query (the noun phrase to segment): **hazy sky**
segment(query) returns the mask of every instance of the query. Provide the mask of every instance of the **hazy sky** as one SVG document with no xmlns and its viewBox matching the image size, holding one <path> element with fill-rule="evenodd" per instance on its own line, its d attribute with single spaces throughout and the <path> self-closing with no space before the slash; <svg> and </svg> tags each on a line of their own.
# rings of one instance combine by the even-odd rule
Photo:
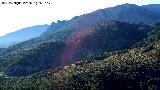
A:
<svg viewBox="0 0 160 90">
<path fill-rule="evenodd" d="M 7 4 L 1 4 L 2 2 L 19 1 L 17 0 L 0 0 L 0 36 L 4 35 L 4 34 L 18 30 L 23 28 L 32 26 L 37 25 L 50 24 L 51 22 L 55 22 L 58 20 L 67 20 L 72 18 L 72 17 L 87 13 L 91 12 L 98 9 L 101 9 L 109 7 L 126 3 L 130 3 L 139 5 L 154 4 L 160 4 L 160 0 L 18 0 L 22 2 L 24 1 L 41 2 L 39 1 L 43 2 L 47 1 L 53 3 L 49 5 L 50 4 L 34 5 L 36 4 L 31 5 L 27 4 L 27 5 L 22 4 L 17 6 L 14 3 L 13 5 Z"/>
</svg>

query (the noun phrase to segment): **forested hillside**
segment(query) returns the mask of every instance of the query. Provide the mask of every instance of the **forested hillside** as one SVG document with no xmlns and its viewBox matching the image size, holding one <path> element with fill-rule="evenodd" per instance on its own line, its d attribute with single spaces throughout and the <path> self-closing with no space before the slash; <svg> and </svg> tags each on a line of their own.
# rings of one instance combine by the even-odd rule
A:
<svg viewBox="0 0 160 90">
<path fill-rule="evenodd" d="M 107 90 L 127 89 L 136 90 L 134 89 L 143 90 L 159 90 L 160 88 L 159 84 L 160 80 L 159 74 L 160 66 L 159 59 L 160 61 L 160 41 L 155 38 L 160 35 L 155 33 L 155 32 L 160 31 L 159 27 L 160 27 L 157 23 L 154 27 L 155 28 L 151 32 L 156 34 L 151 34 L 153 35 L 151 43 L 145 46 L 141 47 L 137 47 L 132 49 L 124 50 L 113 52 L 107 52 L 100 55 L 94 55 L 70 65 L 54 70 L 50 70 L 44 71 L 37 73 L 24 77 L 10 77 L 5 79 L 1 78 L 2 82 L 1 83 L 1 88 L 6 89 L 12 88 L 17 89 L 21 89 L 42 90 L 50 90 L 57 89 L 61 90 L 68 89 L 72 90 L 77 89 L 90 90 L 94 89 Z M 152 38 L 147 38 L 143 41 L 149 40 Z"/>
<path fill-rule="evenodd" d="M 13 49 L 11 48 L 3 52 L 0 58 L 1 58 L 1 68 L 3 68 L 9 75 L 13 75 L 17 76 L 26 75 L 43 70 L 49 69 L 53 68 L 52 69 L 67 65 L 74 63 L 77 59 L 83 58 L 93 54 L 120 50 L 127 49 L 131 48 L 134 44 L 142 40 L 146 37 L 147 37 L 147 32 L 151 31 L 151 27 L 138 24 L 131 24 L 115 21 L 110 21 L 112 22 L 107 22 L 98 24 L 94 27 L 82 32 L 75 33 L 70 36 L 72 38 L 68 38 L 69 42 L 65 43 L 60 41 L 54 41 L 42 42 L 38 44 L 32 44 L 28 47 Z M 62 36 L 67 36 L 62 38 L 61 39 L 61 35 L 60 34 L 59 40 L 64 40 L 64 38 L 67 39 L 69 33 L 67 32 L 63 32 Z M 59 34 L 55 34 L 54 36 L 58 35 Z"/>
<path fill-rule="evenodd" d="M 52 22 L 48 29 L 38 37 L 28 40 L 12 46 L 8 48 L 0 48 L 0 89 L 5 90 L 118 90 L 160 90 L 160 75 L 160 22 L 157 22 L 160 20 L 159 5 L 151 5 L 139 6 L 132 4 L 124 4 L 113 7 L 99 10 L 90 13 L 75 17 L 70 20 L 57 21 L 57 23 Z"/>
</svg>

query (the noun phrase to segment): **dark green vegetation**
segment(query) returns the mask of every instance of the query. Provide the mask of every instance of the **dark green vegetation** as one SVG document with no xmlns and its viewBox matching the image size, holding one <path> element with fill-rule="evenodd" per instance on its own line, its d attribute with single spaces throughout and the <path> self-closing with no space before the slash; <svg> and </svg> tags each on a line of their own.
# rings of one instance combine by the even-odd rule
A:
<svg viewBox="0 0 160 90">
<path fill-rule="evenodd" d="M 12 47 L 3 52 L 1 56 L 1 67 L 7 74 L 17 76 L 26 75 L 43 70 L 64 66 L 73 63 L 78 59 L 86 57 L 86 56 L 98 53 L 102 53 L 108 51 L 113 51 L 127 49 L 131 48 L 135 43 L 140 41 L 146 37 L 147 37 L 147 33 L 151 28 L 148 26 L 146 26 L 138 24 L 131 24 L 114 21 L 110 21 L 112 22 L 108 22 L 99 24 L 92 28 L 90 28 L 82 32 L 74 33 L 70 39 L 69 38 L 70 41 L 66 43 L 59 41 L 57 42 L 53 40 L 54 41 L 45 41 L 34 44 L 30 44 L 26 47 L 27 46 L 20 47 L 19 45 L 19 48 L 15 46 Z M 65 38 L 68 37 L 69 32 L 66 32 L 62 34 L 61 33 L 60 38 L 63 40 L 61 37 L 62 35 L 64 39 Z"/>
<path fill-rule="evenodd" d="M 0 89 L 9 90 L 74 90 L 118 90 L 116 89 L 124 90 L 128 89 L 133 90 L 160 90 L 160 75 L 159 77 L 160 71 L 160 23 L 150 24 L 157 21 L 160 19 L 158 9 L 152 11 L 153 8 L 157 8 L 160 6 L 153 7 L 152 5 L 139 7 L 140 6 L 125 4 L 114 7 L 96 11 L 95 12 L 79 16 L 67 21 L 59 21 L 56 23 L 52 23 L 48 30 L 39 37 L 21 43 L 8 48 L 9 49 L 0 49 Z"/>
<path fill-rule="evenodd" d="M 159 32 L 160 27 L 160 23 L 158 23 L 160 22 L 156 23 L 153 25 L 151 26 L 155 28 L 154 29 L 148 33 L 147 39 L 146 37 L 143 41 L 142 41 L 136 44 L 135 47 L 139 47 L 143 46 L 150 45 L 150 44 L 160 40 L 160 30 Z"/>
<path fill-rule="evenodd" d="M 38 71 L 50 69 L 53 69 L 59 66 L 60 66 L 60 62 L 58 61 L 61 57 L 61 54 L 63 51 L 65 44 L 61 42 L 45 42 L 47 43 L 43 43 L 37 47 L 33 49 L 25 49 L 25 52 L 24 50 L 22 55 L 22 53 L 15 54 L 19 56 L 13 57 L 16 58 L 11 60 L 14 60 L 9 62 L 13 62 L 13 64 L 7 67 L 9 68 L 7 72 L 9 72 L 6 74 L 10 75 L 14 75 L 12 76 L 17 75 L 17 76 L 22 75 L 27 75 Z M 5 65 L 5 64 L 6 63 L 2 64 Z"/>
<path fill-rule="evenodd" d="M 2 89 L 13 89 L 18 90 L 16 89 L 35 90 L 70 90 L 74 89 L 87 90 L 115 90 L 119 89 L 123 90 L 127 89 L 132 90 L 159 90 L 160 88 L 159 84 L 160 82 L 160 75 L 159 77 L 160 71 L 160 40 L 156 40 L 156 38 L 152 38 L 153 41 L 150 41 L 151 43 L 145 46 L 138 47 L 131 49 L 114 52 L 101 53 L 90 56 L 75 63 L 58 69 L 44 71 L 27 76 L 23 77 L 12 77 L 2 78 L 7 76 L 2 76 L 1 81 L 2 79 L 1 85 L 0 83 Z M 160 25 L 154 25 L 152 33 L 157 33 L 155 32 L 160 31 L 159 26 L 160 28 Z M 159 36 L 160 34 L 150 34 L 150 32 L 149 31 L 148 38 L 144 39 L 143 43 L 144 42 L 151 39 L 150 37 L 154 35 L 155 35 L 155 37 Z"/>
</svg>

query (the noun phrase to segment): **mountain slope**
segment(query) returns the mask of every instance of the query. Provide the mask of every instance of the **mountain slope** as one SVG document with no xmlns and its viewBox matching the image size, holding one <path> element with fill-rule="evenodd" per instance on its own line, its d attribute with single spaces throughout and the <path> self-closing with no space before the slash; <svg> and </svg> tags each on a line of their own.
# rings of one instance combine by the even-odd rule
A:
<svg viewBox="0 0 160 90">
<path fill-rule="evenodd" d="M 124 22 L 110 21 L 112 22 L 107 22 L 96 25 L 95 26 L 94 28 L 81 32 L 76 33 L 72 34 L 71 38 L 66 38 L 64 39 L 68 39 L 67 45 L 64 51 L 64 57 L 61 59 L 67 63 L 70 62 L 72 63 L 74 61 L 71 61 L 77 58 L 77 57 L 81 58 L 82 57 L 88 56 L 88 55 L 100 52 L 113 51 L 121 50 L 125 49 L 129 49 L 131 46 L 140 41 L 146 37 L 147 37 L 147 32 L 151 31 L 149 26 L 138 25 L 134 24 L 122 23 Z M 142 28 L 146 28 L 147 29 L 142 29 Z M 71 51 L 69 52 L 66 51 Z M 141 31 L 140 29 L 141 27 Z"/>
<path fill-rule="evenodd" d="M 50 25 L 39 25 L 31 27 L 30 27 L 19 30 L 8 34 L 1 37 L 0 38 L 0 46 L 1 48 L 5 48 L 18 43 L 31 39 L 39 36 L 44 32 L 46 31 L 49 26 Z"/>
<path fill-rule="evenodd" d="M 56 42 L 57 41 L 49 41 L 31 45 L 33 47 L 25 47 L 16 49 L 12 49 L 12 47 L 11 47 L 5 51 L 0 55 L 1 65 L 2 63 L 1 68 L 3 68 L 8 74 L 17 76 L 26 75 L 43 70 L 52 68 L 53 69 L 74 63 L 77 59 L 81 58 L 97 53 L 101 53 L 109 51 L 113 51 L 131 48 L 134 44 L 140 41 L 146 37 L 147 37 L 147 32 L 148 32 L 152 29 L 148 26 L 146 26 L 138 24 L 132 24 L 115 21 L 110 21 L 112 22 L 106 22 L 98 24 L 94 27 L 82 32 L 73 33 L 71 34 L 71 38 L 67 38 L 69 42 L 65 43 L 61 41 Z M 64 36 L 71 33 L 66 32 L 60 35 Z M 59 40 L 63 40 L 60 36 Z M 44 65 L 43 66 L 44 63 L 42 62 L 48 62 Z M 53 36 L 59 35 L 57 33 Z M 59 42 L 63 43 L 59 45 Z M 52 63 L 52 65 L 49 64 Z M 58 36 L 57 39 L 59 38 Z M 54 67 L 51 66 L 56 66 Z"/>
<path fill-rule="evenodd" d="M 42 34 L 41 36 L 28 41 L 26 41 L 17 45 L 15 45 L 4 51 L 1 55 L 1 59 L 0 60 L 4 63 L 0 66 L 10 71 L 11 72 L 15 70 L 24 69 L 24 72 L 26 68 L 17 68 L 15 63 L 12 67 L 9 65 L 13 62 L 17 62 L 16 63 L 20 61 L 19 55 L 21 55 L 22 59 L 22 60 L 26 60 L 24 58 L 28 56 L 28 55 L 23 54 L 25 49 L 26 50 L 32 50 L 39 55 L 44 52 L 38 52 L 36 48 L 40 46 L 42 44 L 49 41 L 49 42 L 53 42 L 58 41 L 65 43 L 64 49 L 62 52 L 61 58 L 58 58 L 60 63 L 61 63 L 60 66 L 62 66 L 75 62 L 74 60 L 99 52 L 102 52 L 119 50 L 131 48 L 134 44 L 147 37 L 147 32 L 150 31 L 151 27 L 150 26 L 146 26 L 142 24 L 140 25 L 125 23 L 113 21 L 114 22 L 108 22 L 108 21 L 112 20 L 116 20 L 121 21 L 133 23 L 138 23 L 142 22 L 148 24 L 145 22 L 151 23 L 158 20 L 160 16 L 158 16 L 159 14 L 157 13 L 139 6 L 130 4 L 125 4 L 114 7 L 103 9 L 87 14 L 79 16 L 67 21 L 59 21 L 56 23 L 52 23 L 52 24 L 47 31 Z M 39 58 L 35 55 L 31 55 L 35 60 Z M 39 71 L 37 68 L 34 72 Z M 52 52 L 48 54 L 52 56 Z M 29 63 L 27 67 L 31 67 Z M 11 68 L 6 68 L 6 66 L 7 66 L 11 67 Z M 26 64 L 22 64 L 22 67 L 24 65 Z M 38 62 L 42 60 L 43 61 L 42 59 L 38 61 Z M 28 73 L 29 75 L 29 72 L 25 72 Z M 47 46 L 50 47 L 52 46 Z"/>
<path fill-rule="evenodd" d="M 92 60 L 86 59 L 82 61 L 79 61 L 74 64 L 60 68 L 56 70 L 52 70 L 44 71 L 28 76 L 19 78 L 20 77 L 10 77 L 9 79 L 5 79 L 1 76 L 1 82 L 0 83 L 1 89 L 27 89 L 42 90 L 46 89 L 47 90 L 55 90 L 53 89 L 66 90 L 97 90 L 129 90 L 159 90 L 160 88 L 160 75 L 159 77 L 160 71 L 160 40 L 156 40 L 158 41 L 152 42 L 147 46 L 139 47 L 123 51 L 113 52 L 112 54 L 106 53 L 100 55 L 105 58 L 101 59 L 103 60 L 91 59 Z M 156 26 L 157 31 L 160 31 Z M 157 35 L 155 34 L 157 33 L 153 34 L 151 35 Z"/>
<path fill-rule="evenodd" d="M 153 30 L 148 33 L 147 38 L 146 38 L 133 46 L 134 47 L 143 47 L 151 44 L 152 43 L 156 42 L 160 40 L 160 23 L 159 22 L 155 23 L 153 26 L 152 24 Z"/>
</svg>

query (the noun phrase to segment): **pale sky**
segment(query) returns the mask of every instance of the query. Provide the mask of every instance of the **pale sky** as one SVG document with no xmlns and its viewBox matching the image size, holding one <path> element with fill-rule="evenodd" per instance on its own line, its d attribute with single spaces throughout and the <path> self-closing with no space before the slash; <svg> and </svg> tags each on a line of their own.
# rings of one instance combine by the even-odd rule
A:
<svg viewBox="0 0 160 90">
<path fill-rule="evenodd" d="M 34 5 L 28 5 L 30 4 L 24 5 L 22 4 L 17 6 L 14 4 L 15 5 L 11 5 L 7 4 L 7 5 L 0 4 L 0 31 L 0 36 L 7 34 L 7 33 L 15 31 L 26 27 L 29 27 L 37 25 L 50 24 L 51 22 L 55 22 L 58 20 L 68 20 L 75 16 L 81 15 L 87 13 L 94 11 L 98 9 L 101 9 L 118 5 L 126 3 L 137 4 L 137 5 L 156 4 L 160 4 L 160 0 L 19 0 L 19 1 L 24 2 L 23 1 L 41 2 L 39 1 L 43 2 L 47 1 L 53 3 L 49 5 L 50 4 Z M 0 0 L 0 3 L 2 2 L 17 1 L 18 1 L 18 0 Z"/>
</svg>

